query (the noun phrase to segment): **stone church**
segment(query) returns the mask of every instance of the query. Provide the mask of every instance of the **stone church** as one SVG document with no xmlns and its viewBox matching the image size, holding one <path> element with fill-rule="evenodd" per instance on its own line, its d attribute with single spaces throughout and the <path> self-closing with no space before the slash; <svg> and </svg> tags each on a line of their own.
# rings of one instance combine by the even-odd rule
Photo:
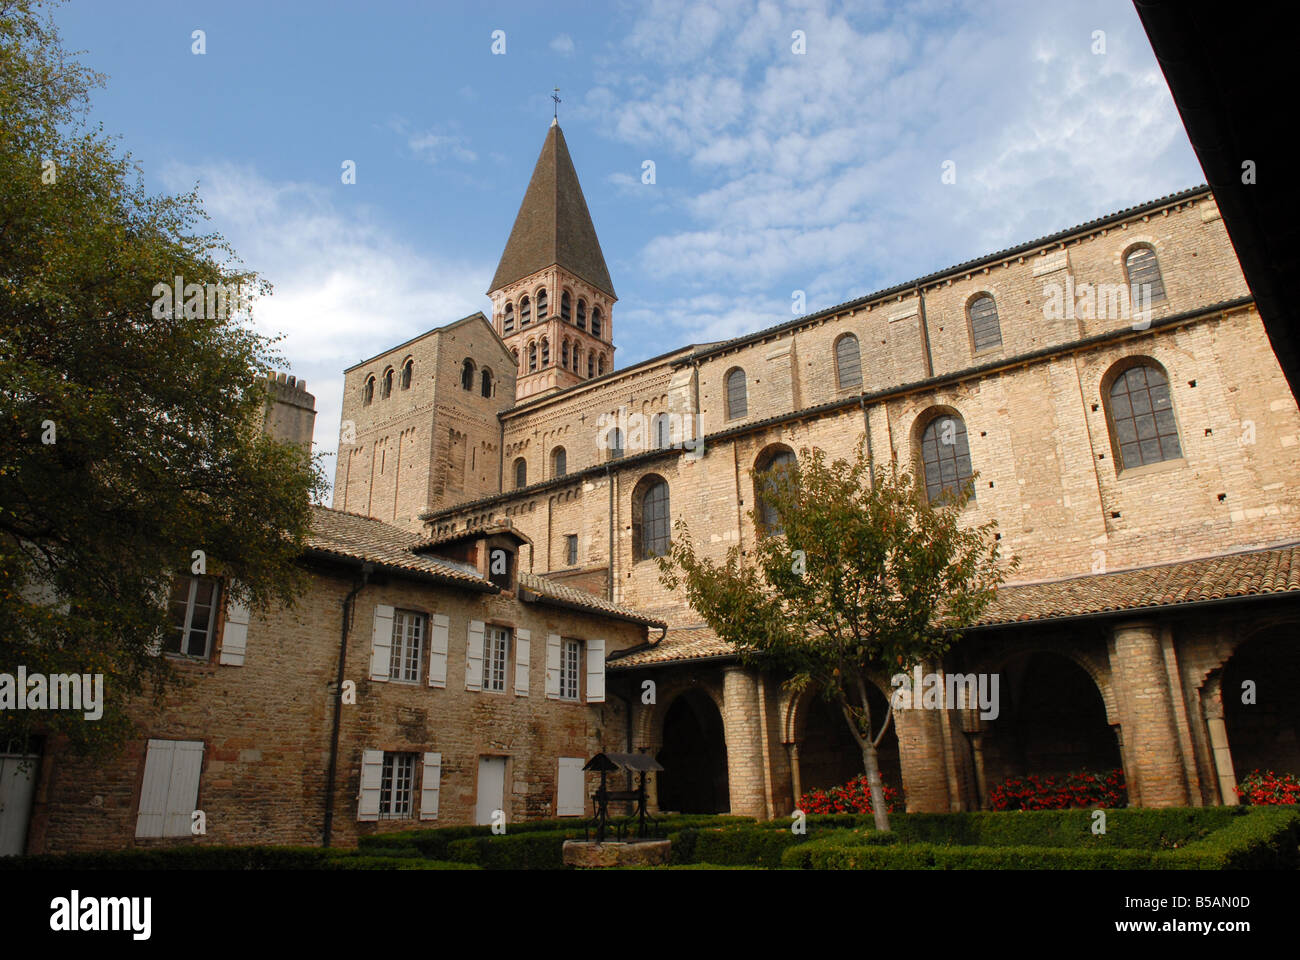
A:
<svg viewBox="0 0 1300 960">
<path fill-rule="evenodd" d="M 1149 806 L 1235 804 L 1237 780 L 1255 768 L 1300 772 L 1300 664 L 1294 639 L 1300 615 L 1300 413 L 1276 360 L 1209 188 L 1191 188 L 724 342 L 689 344 L 621 369 L 615 362 L 617 295 L 560 126 L 551 124 L 488 293 L 492 309 L 420 333 L 346 370 L 333 508 L 318 508 L 308 598 L 292 610 L 248 612 L 219 602 L 221 583 L 183 577 L 172 599 L 179 637 L 168 653 L 199 682 L 141 721 L 151 735 L 110 766 L 42 753 L 22 829 L 30 853 L 189 837 L 191 812 L 204 810 L 207 838 L 219 842 L 347 842 L 378 829 L 591 813 L 581 762 L 598 750 L 648 750 L 665 766 L 650 789 L 657 809 L 787 817 L 805 790 L 842 783 L 861 771 L 861 757 L 841 717 L 813 690 L 792 696 L 779 677 L 749 669 L 657 575 L 677 519 L 714 558 L 757 537 L 749 512 L 762 503 L 752 475 L 814 447 L 847 458 L 863 436 L 873 459 L 913 468 L 932 497 L 973 483 L 969 523 L 997 522 L 1003 554 L 1021 558 L 1016 577 L 934 672 L 999 677 L 996 716 L 973 709 L 902 709 L 881 748 L 883 772 L 913 811 L 981 810 L 994 786 L 1016 775 L 1123 769 L 1131 803 Z M 315 402 L 303 385 L 280 376 L 266 429 L 309 443 Z M 882 716 L 890 678 L 874 677 Z"/>
</svg>

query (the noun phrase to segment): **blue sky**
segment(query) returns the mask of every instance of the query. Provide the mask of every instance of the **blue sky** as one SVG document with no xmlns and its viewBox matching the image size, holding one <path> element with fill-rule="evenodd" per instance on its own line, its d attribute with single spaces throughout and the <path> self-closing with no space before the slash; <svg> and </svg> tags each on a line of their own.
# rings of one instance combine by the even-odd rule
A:
<svg viewBox="0 0 1300 960">
<path fill-rule="evenodd" d="M 561 87 L 560 117 L 620 301 L 612 317 L 619 368 L 686 343 L 721 339 L 790 319 L 793 290 L 804 290 L 809 312 L 1201 182 L 1203 177 L 1130 0 L 836 3 L 829 0 L 618 3 L 368 2 L 73 0 L 54 13 L 67 45 L 110 80 L 94 97 L 93 118 L 123 139 L 152 190 L 178 192 L 197 184 L 215 228 L 275 287 L 254 314 L 318 399 L 316 441 L 332 476 L 344 367 L 429 329 L 491 305 L 484 296 L 551 119 L 551 88 Z M 340 182 L 344 160 L 356 161 L 356 184 Z M 195 29 L 205 30 L 206 54 L 191 53 Z M 505 31 L 505 54 L 492 53 L 495 30 Z M 641 182 L 646 160 L 655 164 L 655 184 Z M 803 31 L 805 54 L 795 54 L 793 32 Z M 955 183 L 941 182 L 946 161 L 954 164 Z"/>
</svg>

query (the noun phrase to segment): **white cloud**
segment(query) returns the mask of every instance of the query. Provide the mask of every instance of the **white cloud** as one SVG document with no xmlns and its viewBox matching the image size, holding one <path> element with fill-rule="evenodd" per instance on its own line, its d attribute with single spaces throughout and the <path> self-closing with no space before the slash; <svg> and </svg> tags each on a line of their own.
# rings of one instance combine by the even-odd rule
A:
<svg viewBox="0 0 1300 960">
<path fill-rule="evenodd" d="M 563 56 L 572 56 L 575 50 L 575 44 L 571 36 L 565 33 L 561 33 L 552 39 L 549 45 L 551 50 Z"/>
</svg>

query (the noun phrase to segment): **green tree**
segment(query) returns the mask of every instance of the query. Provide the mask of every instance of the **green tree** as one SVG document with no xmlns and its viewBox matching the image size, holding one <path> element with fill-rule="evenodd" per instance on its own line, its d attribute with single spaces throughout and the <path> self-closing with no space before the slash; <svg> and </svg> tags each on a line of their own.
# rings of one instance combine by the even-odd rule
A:
<svg viewBox="0 0 1300 960">
<path fill-rule="evenodd" d="M 0 711 L 0 742 L 39 731 L 67 737 L 75 749 L 110 750 L 131 734 L 127 702 L 146 688 L 159 696 L 176 678 L 166 659 L 150 652 L 168 630 L 166 602 L 173 574 L 190 571 L 194 551 L 205 551 L 208 569 L 238 584 L 235 593 L 254 606 L 291 601 L 303 581 L 292 563 L 304 546 L 313 500 L 324 490 L 323 472 L 307 451 L 271 440 L 260 433 L 265 371 L 282 365 L 271 340 L 253 330 L 249 313 L 203 307 L 160 308 L 159 284 L 240 285 L 256 294 L 270 292 L 255 274 L 243 269 L 222 237 L 198 229 L 204 215 L 196 195 L 159 196 L 146 193 L 135 166 L 101 130 L 88 126 L 89 92 L 103 80 L 65 53 L 53 22 L 34 0 L 0 1 L 0 425 L 0 672 L 104 674 L 104 717 L 95 723 L 72 711 Z"/>
<path fill-rule="evenodd" d="M 890 829 L 876 750 L 893 718 L 892 702 L 884 717 L 873 718 L 867 693 L 873 675 L 886 677 L 940 657 L 989 603 L 1017 559 L 1001 564 L 992 522 L 974 529 L 963 529 L 960 516 L 972 490 L 930 505 L 909 472 L 874 468 L 860 441 L 854 459 L 827 463 L 823 450 L 802 450 L 798 461 L 753 476 L 762 496 L 749 513 L 761 535 L 750 552 L 733 545 L 720 562 L 698 555 L 685 522 L 679 519 L 669 554 L 659 559 L 661 581 L 670 589 L 684 587 L 689 602 L 720 638 L 734 645 L 744 663 L 788 673 L 795 690 L 814 684 L 827 699 L 838 706 L 862 754 L 877 829 Z M 778 522 L 764 530 L 764 503 Z"/>
</svg>

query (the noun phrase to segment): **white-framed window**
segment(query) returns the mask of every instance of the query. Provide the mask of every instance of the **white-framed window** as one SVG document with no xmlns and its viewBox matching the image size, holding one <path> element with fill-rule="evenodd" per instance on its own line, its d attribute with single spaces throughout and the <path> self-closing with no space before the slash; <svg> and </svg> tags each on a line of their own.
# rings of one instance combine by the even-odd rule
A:
<svg viewBox="0 0 1300 960">
<path fill-rule="evenodd" d="M 575 639 L 564 638 L 561 644 L 560 692 L 560 699 L 572 701 L 579 701 L 580 691 L 581 661 L 582 641 Z"/>
<path fill-rule="evenodd" d="M 207 659 L 211 654 L 218 598 L 220 592 L 217 581 L 211 577 L 181 576 L 174 581 L 170 604 L 171 630 L 164 648 L 166 652 L 196 659 Z"/>
<path fill-rule="evenodd" d="M 488 625 L 485 637 L 483 691 L 504 692 L 506 688 L 506 677 L 510 646 L 510 633 L 506 628 Z"/>
<path fill-rule="evenodd" d="M 403 682 L 419 682 L 424 637 L 426 633 L 425 615 L 405 610 L 395 610 L 393 618 L 391 655 L 389 675 L 391 679 Z"/>
<path fill-rule="evenodd" d="M 411 817 L 413 806 L 413 789 L 416 753 L 397 753 L 385 752 L 381 778 L 379 804 L 379 818 L 384 819 L 402 819 Z"/>
<path fill-rule="evenodd" d="M 197 807 L 199 783 L 204 747 L 203 741 L 181 741 L 150 739 L 148 743 L 137 818 L 136 838 L 191 837 L 193 813 Z"/>
</svg>

